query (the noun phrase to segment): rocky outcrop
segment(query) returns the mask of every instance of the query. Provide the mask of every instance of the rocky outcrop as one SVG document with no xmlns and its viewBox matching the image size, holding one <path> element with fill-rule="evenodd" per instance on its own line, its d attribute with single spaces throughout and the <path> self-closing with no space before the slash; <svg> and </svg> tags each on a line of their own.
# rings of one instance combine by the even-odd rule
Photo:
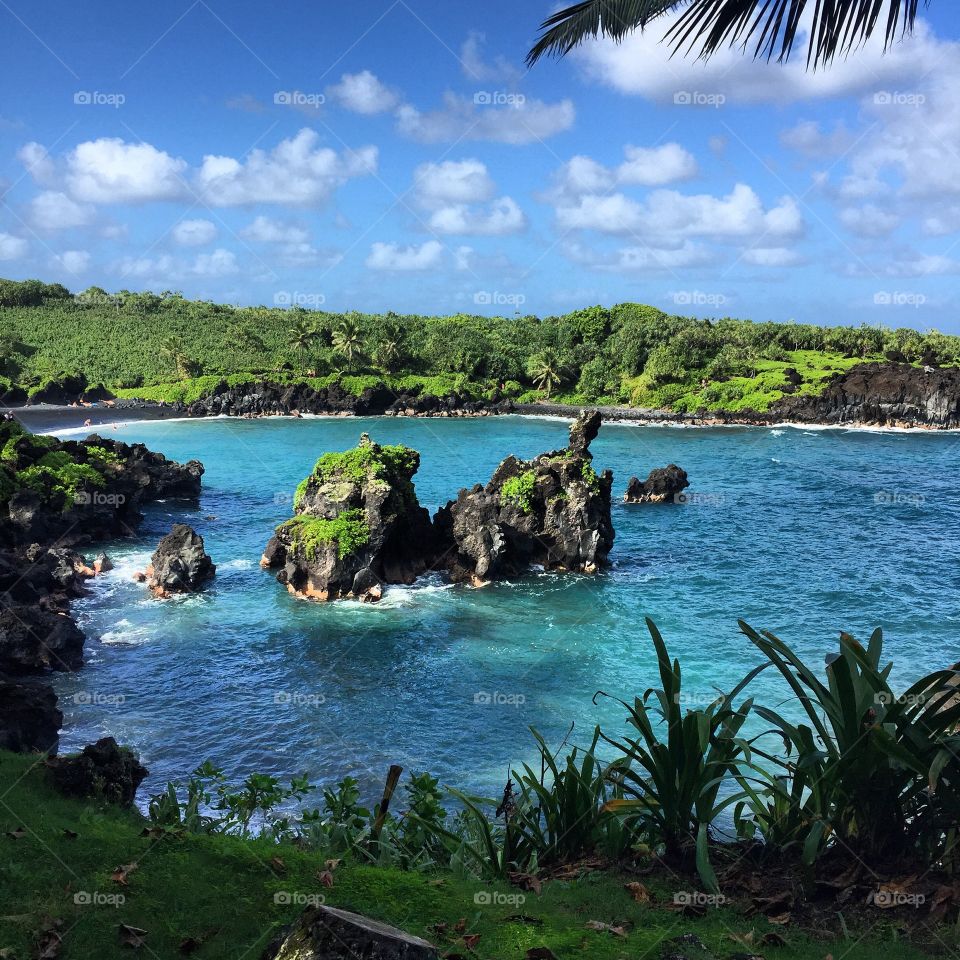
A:
<svg viewBox="0 0 960 960">
<path fill-rule="evenodd" d="M 55 753 L 58 745 L 59 732 L 63 719 L 61 711 L 57 707 L 57 697 L 49 684 L 34 678 L 22 680 L 0 677 L 0 749 L 21 753 L 36 752 Z"/>
<path fill-rule="evenodd" d="M 91 565 L 72 547 L 85 541 L 131 535 L 141 517 L 139 506 L 150 499 L 198 496 L 203 468 L 196 460 L 182 466 L 138 444 L 130 445 L 94 436 L 84 441 L 64 441 L 32 435 L 13 420 L 1 420 L 0 425 L 0 675 L 9 685 L 10 696 L 0 695 L 0 742 L 23 745 L 22 749 L 56 747 L 50 731 L 59 728 L 60 716 L 51 686 L 40 678 L 51 671 L 69 671 L 81 668 L 84 636 L 70 616 L 70 601 L 83 593 L 86 579 L 110 568 L 110 560 L 101 554 Z M 36 739 L 32 744 L 23 718 L 36 717 Z"/>
<path fill-rule="evenodd" d="M 162 538 L 145 573 L 146 583 L 155 597 L 162 598 L 182 593 L 193 593 L 201 590 L 214 575 L 217 568 L 205 550 L 203 537 L 186 524 L 175 524 L 170 533 Z"/>
<path fill-rule="evenodd" d="M 951 429 L 960 427 L 960 368 L 917 367 L 902 363 L 870 363 L 859 365 L 830 381 L 819 396 L 792 396 L 783 398 L 770 410 L 777 420 L 834 425 L 855 424 L 910 427 L 925 426 Z"/>
<path fill-rule="evenodd" d="M 589 448 L 601 425 L 600 413 L 582 413 L 570 428 L 570 445 L 565 449 L 542 454 L 530 462 L 511 456 L 502 462 L 486 485 L 463 491 L 435 515 L 439 561 L 456 581 L 480 584 L 521 575 L 535 565 L 550 569 L 593 573 L 605 563 L 615 537 L 610 515 L 612 473 L 595 473 Z"/>
<path fill-rule="evenodd" d="M 428 942 L 396 928 L 344 910 L 320 905 L 307 907 L 291 928 L 264 952 L 261 960 L 334 960 L 338 958 L 351 958 L 355 960 L 437 960 L 439 955 L 435 947 Z"/>
<path fill-rule="evenodd" d="M 419 453 L 404 446 L 379 446 L 364 433 L 357 448 L 341 453 L 328 453 L 321 457 L 295 494 L 293 518 L 280 525 L 265 549 L 260 565 L 278 571 L 277 579 L 296 595 L 322 601 L 350 597 L 373 601 L 380 598 L 384 583 L 410 583 L 427 568 L 433 557 L 433 536 L 429 515 L 418 503 L 412 479 L 419 466 Z"/>
<path fill-rule="evenodd" d="M 646 481 L 641 482 L 637 477 L 630 477 L 624 498 L 626 503 L 660 503 L 675 502 L 677 495 L 689 486 L 687 473 L 675 464 L 671 464 L 666 467 L 652 470 Z"/>
<path fill-rule="evenodd" d="M 149 772 L 130 749 L 119 746 L 112 737 L 105 737 L 86 747 L 78 754 L 54 758 L 48 763 L 56 788 L 66 796 L 79 797 L 96 797 L 123 806 L 132 806 L 137 789 Z"/>
<path fill-rule="evenodd" d="M 201 417 L 225 415 L 242 417 L 289 414 L 338 414 L 364 416 L 387 415 L 449 416 L 509 412 L 512 408 L 509 400 L 473 400 L 461 394 L 452 393 L 444 397 L 427 394 L 418 389 L 395 391 L 384 384 L 368 387 L 358 394 L 350 393 L 337 381 L 319 388 L 306 384 L 249 383 L 232 386 L 222 380 L 208 395 L 188 405 L 179 405 L 178 409 L 190 417 Z"/>
</svg>

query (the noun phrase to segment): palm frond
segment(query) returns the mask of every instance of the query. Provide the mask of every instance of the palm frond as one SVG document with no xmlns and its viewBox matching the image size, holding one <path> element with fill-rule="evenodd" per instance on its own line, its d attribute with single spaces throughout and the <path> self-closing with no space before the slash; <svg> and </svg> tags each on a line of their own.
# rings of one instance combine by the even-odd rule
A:
<svg viewBox="0 0 960 960">
<path fill-rule="evenodd" d="M 541 23 L 542 35 L 526 57 L 527 66 L 532 66 L 544 55 L 563 57 L 588 37 L 606 36 L 618 41 L 638 27 L 643 28 L 649 22 L 677 5 L 680 0 L 583 0 L 581 2 L 559 11 Z"/>
<path fill-rule="evenodd" d="M 889 49 L 897 40 L 913 31 L 921 0 L 585 0 L 550 17 L 541 25 L 544 32 L 526 57 L 529 66 L 546 54 L 562 57 L 589 37 L 605 36 L 620 42 L 631 30 L 640 29 L 665 12 L 689 4 L 664 37 L 677 53 L 708 59 L 724 46 L 752 47 L 754 58 L 788 60 L 796 45 L 805 13 L 812 7 L 806 67 L 815 69 L 829 65 L 836 57 L 856 50 L 883 25 L 884 49 Z"/>
</svg>

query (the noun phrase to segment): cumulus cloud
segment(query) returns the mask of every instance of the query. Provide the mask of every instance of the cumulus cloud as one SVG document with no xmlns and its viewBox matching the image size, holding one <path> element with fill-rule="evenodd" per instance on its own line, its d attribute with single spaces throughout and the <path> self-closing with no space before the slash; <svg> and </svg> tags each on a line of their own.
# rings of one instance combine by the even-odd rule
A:
<svg viewBox="0 0 960 960">
<path fill-rule="evenodd" d="M 808 120 L 799 122 L 793 127 L 781 132 L 780 139 L 783 145 L 808 157 L 820 158 L 842 154 L 852 146 L 856 139 L 843 124 L 838 124 L 829 132 L 825 131 L 818 122 Z"/>
<path fill-rule="evenodd" d="M 374 270 L 399 272 L 428 270 L 439 265 L 443 254 L 443 245 L 432 239 L 419 246 L 413 245 L 402 247 L 395 243 L 376 242 L 372 244 L 370 252 L 366 260 L 366 266 Z"/>
<path fill-rule="evenodd" d="M 786 267 L 800 265 L 803 261 L 803 257 L 795 250 L 784 247 L 756 247 L 745 251 L 741 258 L 748 264 L 764 267 Z"/>
<path fill-rule="evenodd" d="M 803 219 L 796 201 L 790 197 L 782 197 L 774 207 L 765 208 L 758 195 L 747 185 L 738 183 L 727 197 L 716 197 L 706 194 L 686 195 L 670 190 L 654 190 L 642 203 L 620 193 L 609 195 L 587 194 L 557 207 L 557 224 L 564 229 L 590 229 L 605 233 L 641 233 L 653 246 L 670 245 L 685 237 L 699 236 L 717 239 L 739 239 L 763 236 L 786 238 L 799 236 L 803 230 Z"/>
<path fill-rule="evenodd" d="M 54 257 L 54 268 L 59 267 L 69 273 L 76 275 L 82 274 L 89 266 L 91 257 L 87 251 L 68 250 Z"/>
<path fill-rule="evenodd" d="M 518 232 L 526 228 L 526 218 L 518 204 L 510 196 L 502 196 L 483 206 L 477 206 L 494 197 L 496 186 L 489 174 L 485 164 L 475 159 L 422 164 L 414 171 L 414 192 L 418 203 L 429 212 L 428 228 L 437 233 L 460 235 L 501 235 Z"/>
<path fill-rule="evenodd" d="M 28 241 L 4 232 L 0 232 L 0 260 L 4 261 L 21 259 L 27 254 L 29 247 Z"/>
<path fill-rule="evenodd" d="M 849 207 L 841 210 L 839 218 L 842 224 L 853 233 L 865 237 L 882 237 L 887 236 L 895 230 L 900 223 L 900 217 L 895 214 L 870 204 L 859 207 Z"/>
<path fill-rule="evenodd" d="M 236 274 L 239 270 L 235 254 L 231 251 L 219 248 L 210 253 L 198 255 L 192 267 L 192 272 L 200 276 L 213 277 L 218 277 Z"/>
<path fill-rule="evenodd" d="M 244 239 L 260 243 L 276 244 L 281 243 L 303 243 L 309 239 L 309 232 L 302 226 L 273 219 L 266 216 L 260 215 L 240 231 L 240 236 Z"/>
<path fill-rule="evenodd" d="M 522 77 L 524 71 L 514 63 L 499 55 L 489 61 L 484 59 L 483 50 L 486 40 L 485 34 L 473 30 L 460 48 L 460 59 L 463 72 L 468 79 L 481 82 L 503 83 L 513 87 Z"/>
<path fill-rule="evenodd" d="M 373 115 L 394 109 L 400 102 L 400 98 L 396 91 L 385 85 L 368 69 L 359 73 L 342 75 L 340 82 L 327 88 L 327 96 L 349 110 L 364 115 Z"/>
<path fill-rule="evenodd" d="M 314 206 L 324 203 L 335 189 L 352 178 L 367 175 L 377 171 L 378 149 L 370 146 L 339 153 L 333 149 L 319 146 L 319 134 L 305 127 L 294 137 L 280 142 L 272 151 L 254 150 L 243 161 L 227 156 L 206 155 L 196 177 L 197 190 L 206 201 L 218 206 L 235 206 L 264 203 L 298 206 Z"/>
<path fill-rule="evenodd" d="M 482 102 L 483 93 L 477 95 L 481 102 L 449 92 L 444 95 L 443 106 L 438 110 L 422 112 L 408 103 L 396 110 L 398 133 L 424 143 L 454 142 L 460 140 L 497 142 L 518 145 L 544 140 L 572 127 L 575 117 L 573 102 L 567 99 L 551 104 L 535 99 L 519 97 L 503 105 Z"/>
<path fill-rule="evenodd" d="M 183 246 L 201 246 L 211 242 L 217 237 L 217 229 L 214 223 L 205 219 L 189 219 L 181 221 L 175 225 L 171 232 L 175 242 Z"/>
<path fill-rule="evenodd" d="M 576 241 L 565 243 L 563 249 L 567 257 L 576 263 L 598 271 L 614 273 L 644 273 L 670 271 L 711 264 L 716 259 L 715 254 L 702 245 L 686 240 L 673 249 L 657 249 L 641 245 L 633 245 L 620 247 L 611 252 L 593 250 Z"/>
<path fill-rule="evenodd" d="M 148 286 L 156 286 L 165 284 L 170 280 L 182 275 L 182 265 L 170 255 L 163 255 L 156 258 L 127 256 L 112 264 L 111 270 L 123 278 L 135 279 L 143 282 Z"/>
<path fill-rule="evenodd" d="M 32 224 L 39 229 L 50 231 L 75 228 L 90 224 L 95 216 L 94 208 L 87 204 L 78 203 L 64 193 L 57 191 L 44 191 L 33 199 L 29 205 L 29 217 Z"/>
<path fill-rule="evenodd" d="M 66 158 L 66 181 L 70 194 L 78 200 L 94 203 L 139 203 L 158 200 L 170 200 L 183 198 L 187 192 L 183 177 L 188 165 L 184 160 L 175 158 L 147 143 L 127 143 L 118 138 L 103 138 L 79 144 Z"/>
<path fill-rule="evenodd" d="M 827 70 L 806 71 L 803 50 L 809 32 L 802 33 L 799 52 L 786 65 L 756 61 L 738 49 L 723 48 L 707 61 L 686 57 L 671 57 L 672 47 L 661 39 L 681 14 L 681 10 L 663 16 L 644 32 L 634 32 L 618 44 L 606 39 L 588 42 L 574 55 L 588 76 L 622 93 L 640 95 L 660 102 L 675 102 L 678 94 L 722 95 L 730 103 L 779 103 L 854 95 L 885 88 L 901 89 L 946 63 L 953 54 L 950 45 L 937 40 L 925 22 L 919 22 L 914 36 L 897 44 L 884 55 L 882 41 L 876 37 L 859 50 L 856 57 L 840 58 Z"/>
<path fill-rule="evenodd" d="M 43 186 L 49 186 L 54 184 L 56 180 L 56 167 L 46 148 L 37 142 L 29 142 L 20 148 L 17 153 L 17 157 L 34 181 Z"/>
</svg>

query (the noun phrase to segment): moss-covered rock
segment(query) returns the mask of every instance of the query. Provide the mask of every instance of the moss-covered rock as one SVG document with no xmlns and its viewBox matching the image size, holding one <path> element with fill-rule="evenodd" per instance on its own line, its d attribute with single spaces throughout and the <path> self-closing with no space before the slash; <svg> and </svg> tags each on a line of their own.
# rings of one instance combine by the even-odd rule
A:
<svg viewBox="0 0 960 960">
<path fill-rule="evenodd" d="M 294 497 L 294 516 L 278 526 L 265 551 L 260 565 L 278 571 L 277 578 L 295 595 L 321 600 L 354 597 L 366 600 L 379 600 L 384 583 L 410 583 L 431 564 L 434 551 L 429 515 L 418 503 L 412 479 L 419 466 L 419 453 L 404 446 L 380 446 L 363 434 L 357 447 L 347 451 L 321 455 L 310 475 L 299 484 Z"/>
</svg>

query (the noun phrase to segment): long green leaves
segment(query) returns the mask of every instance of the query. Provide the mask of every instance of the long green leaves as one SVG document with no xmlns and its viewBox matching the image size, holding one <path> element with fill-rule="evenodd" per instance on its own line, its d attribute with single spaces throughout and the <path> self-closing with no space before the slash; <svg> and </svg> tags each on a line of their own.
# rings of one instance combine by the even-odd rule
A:
<svg viewBox="0 0 960 960">
<path fill-rule="evenodd" d="M 879 30 L 882 18 L 886 48 L 913 29 L 920 0 L 776 0 L 692 0 L 664 37 L 677 52 L 692 53 L 706 59 L 725 46 L 752 47 L 755 58 L 787 60 L 797 43 L 806 19 L 810 22 L 807 48 L 807 67 L 827 67 L 838 55 L 849 54 Z M 620 41 L 634 29 L 642 29 L 662 14 L 684 6 L 686 0 L 585 0 L 552 15 L 541 24 L 543 33 L 526 57 L 530 67 L 545 55 L 564 56 L 589 37 L 601 35 Z M 887 17 L 881 17 L 886 5 Z"/>
</svg>

